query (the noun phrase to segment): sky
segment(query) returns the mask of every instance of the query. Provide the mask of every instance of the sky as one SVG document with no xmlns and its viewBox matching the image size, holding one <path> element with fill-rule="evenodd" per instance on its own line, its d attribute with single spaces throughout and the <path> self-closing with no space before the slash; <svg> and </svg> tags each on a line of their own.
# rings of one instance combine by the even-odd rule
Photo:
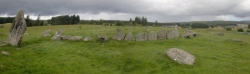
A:
<svg viewBox="0 0 250 74">
<path fill-rule="evenodd" d="M 101 19 L 106 20 L 129 20 L 130 18 L 134 19 L 134 17 L 147 17 L 148 21 L 153 22 L 157 20 L 159 22 L 176 22 L 199 21 L 212 21 L 216 20 L 233 21 L 250 20 L 250 0 L 0 0 L 0 17 L 15 16 L 19 10 L 24 10 L 25 16 L 29 14 L 32 19 L 36 19 L 39 14 L 41 15 L 41 19 L 49 19 L 54 16 L 65 15 L 70 15 L 75 14 L 80 15 L 80 18 L 84 20 L 92 20 L 90 19 L 99 20 Z"/>
</svg>

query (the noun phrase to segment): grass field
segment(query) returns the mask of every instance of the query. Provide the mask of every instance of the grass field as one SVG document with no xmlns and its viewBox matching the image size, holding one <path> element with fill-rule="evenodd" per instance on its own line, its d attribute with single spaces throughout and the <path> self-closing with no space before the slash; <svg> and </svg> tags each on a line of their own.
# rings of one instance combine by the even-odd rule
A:
<svg viewBox="0 0 250 74">
<path fill-rule="evenodd" d="M 187 39 L 183 38 L 179 38 L 162 40 L 138 42 L 134 41 L 120 41 L 110 40 L 104 44 L 103 48 L 100 43 L 94 40 L 89 42 L 77 41 L 52 41 L 50 37 L 41 37 L 42 33 L 47 29 L 51 29 L 54 35 L 56 30 L 63 30 L 63 34 L 66 35 L 91 36 L 93 38 L 97 38 L 97 35 L 101 33 L 106 35 L 110 38 L 114 35 L 115 29 L 119 28 L 127 33 L 131 31 L 134 35 L 140 32 L 148 33 L 151 31 L 157 31 L 155 32 L 166 28 L 154 27 L 128 27 L 108 26 L 104 27 L 93 25 L 65 25 L 63 26 L 50 26 L 28 27 L 26 31 L 30 35 L 25 35 L 21 47 L 13 47 L 9 45 L 0 47 L 0 51 L 8 51 L 11 55 L 6 55 L 0 54 L 0 74 L 250 74 L 250 36 L 248 35 L 240 34 L 235 31 L 226 31 L 222 29 L 215 28 L 211 31 L 204 29 L 194 29 L 199 35 L 195 38 Z M 165 53 L 169 48 L 179 48 L 184 50 L 192 54 L 196 57 L 194 65 L 182 65 L 168 58 Z M 5 41 L 8 35 L 10 24 L 4 24 L 5 28 L 0 28 L 0 41 Z M 232 39 L 240 39 L 246 41 L 242 43 L 238 42 L 233 42 Z M 219 32 L 224 32 L 226 36 L 221 36 L 215 35 Z M 178 30 L 182 33 L 184 30 Z"/>
</svg>

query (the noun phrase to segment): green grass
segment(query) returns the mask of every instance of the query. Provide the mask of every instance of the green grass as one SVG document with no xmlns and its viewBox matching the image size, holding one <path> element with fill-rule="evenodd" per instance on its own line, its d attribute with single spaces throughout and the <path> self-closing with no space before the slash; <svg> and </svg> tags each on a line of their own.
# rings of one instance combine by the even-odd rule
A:
<svg viewBox="0 0 250 74">
<path fill-rule="evenodd" d="M 106 42 L 104 47 L 101 46 L 100 43 L 94 40 L 89 42 L 77 41 L 78 42 L 70 41 L 52 41 L 50 37 L 41 37 L 41 34 L 47 29 L 51 29 L 53 33 L 57 30 L 63 30 L 63 34 L 67 35 L 90 36 L 97 39 L 97 35 L 101 33 L 106 34 L 110 38 L 114 35 L 115 29 L 120 28 L 127 33 L 131 31 L 134 35 L 140 32 L 148 33 L 151 31 L 157 31 L 164 29 L 159 27 L 150 27 L 146 28 L 142 27 L 119 27 L 115 26 L 107 27 L 103 28 L 99 26 L 89 25 L 66 25 L 64 26 L 50 26 L 28 27 L 26 31 L 30 35 L 25 35 L 21 47 L 13 47 L 9 45 L 0 47 L 0 51 L 8 51 L 11 55 L 6 55 L 0 54 L 0 65 L 4 66 L 0 70 L 0 74 L 70 74 L 184 74 L 182 73 L 189 74 L 246 74 L 250 73 L 250 43 L 249 35 L 240 34 L 235 31 L 237 30 L 230 31 L 226 31 L 222 29 L 213 29 L 211 32 L 206 29 L 193 29 L 198 33 L 199 33 L 198 37 L 189 39 L 179 38 L 162 40 L 150 41 L 139 42 L 133 41 L 120 41 L 110 40 Z M 194 65 L 181 65 L 176 62 L 171 60 L 167 57 L 165 53 L 169 48 L 179 48 L 184 50 L 192 54 L 196 57 Z M 0 41 L 5 41 L 8 35 L 10 24 L 5 24 L 5 28 L 0 28 Z M 234 42 L 230 39 L 240 39 L 245 41 L 244 43 L 240 43 Z M 218 36 L 216 32 L 224 32 L 226 36 Z M 180 32 L 184 32 L 181 29 Z M 81 26 L 82 28 L 78 27 Z"/>
</svg>

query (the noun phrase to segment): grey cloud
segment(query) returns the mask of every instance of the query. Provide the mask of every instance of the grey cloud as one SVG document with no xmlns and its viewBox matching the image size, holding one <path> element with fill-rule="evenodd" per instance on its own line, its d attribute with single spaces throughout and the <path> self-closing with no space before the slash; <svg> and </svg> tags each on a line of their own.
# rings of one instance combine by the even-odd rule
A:
<svg viewBox="0 0 250 74">
<path fill-rule="evenodd" d="M 250 1 L 246 0 L 0 0 L 0 14 L 15 15 L 20 9 L 24 10 L 26 14 L 40 14 L 43 16 L 51 16 L 61 14 L 85 14 L 98 15 L 101 13 L 105 13 L 112 14 L 121 13 L 128 14 L 128 16 L 124 16 L 123 19 L 127 19 L 132 18 L 136 16 L 143 16 L 148 17 L 149 20 L 152 21 L 158 20 L 163 21 L 191 21 L 195 17 L 193 16 L 200 18 L 198 19 L 211 20 L 216 20 L 217 15 L 218 16 L 225 15 L 231 15 L 236 17 L 234 18 L 241 18 L 250 17 L 250 7 L 247 5 L 250 4 Z M 110 15 L 109 18 L 111 19 L 117 17 L 114 15 Z M 85 18 L 83 15 L 81 18 Z"/>
</svg>

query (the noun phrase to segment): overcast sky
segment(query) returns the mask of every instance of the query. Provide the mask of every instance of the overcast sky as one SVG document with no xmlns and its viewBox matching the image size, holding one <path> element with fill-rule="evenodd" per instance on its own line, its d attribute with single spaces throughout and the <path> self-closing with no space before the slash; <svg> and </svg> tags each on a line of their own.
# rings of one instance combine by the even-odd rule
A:
<svg viewBox="0 0 250 74">
<path fill-rule="evenodd" d="M 133 18 L 137 16 L 143 17 L 141 16 L 148 17 L 148 21 L 154 21 L 156 20 L 160 22 L 172 22 L 195 21 L 201 21 L 224 20 L 232 20 L 236 21 L 245 20 L 250 20 L 250 0 L 0 0 L 0 17 L 9 16 L 14 16 L 20 10 L 24 10 L 25 14 L 30 14 L 32 19 L 36 19 L 37 15 L 40 14 L 42 19 L 49 19 L 53 16 L 63 15 L 70 14 L 79 14 L 81 19 L 90 20 L 92 19 L 97 20 L 101 19 L 110 20 L 129 20 L 129 18 L 135 19 Z"/>
</svg>

